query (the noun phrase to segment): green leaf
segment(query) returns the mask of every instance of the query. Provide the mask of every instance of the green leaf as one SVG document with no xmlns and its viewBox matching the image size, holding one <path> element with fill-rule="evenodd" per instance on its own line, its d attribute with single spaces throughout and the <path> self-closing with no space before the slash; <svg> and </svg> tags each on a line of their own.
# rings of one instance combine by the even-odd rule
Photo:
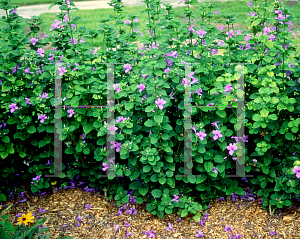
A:
<svg viewBox="0 0 300 239">
<path fill-rule="evenodd" d="M 144 124 L 145 126 L 150 127 L 154 126 L 154 124 L 152 120 L 148 119 Z"/>
<path fill-rule="evenodd" d="M 261 116 L 262 114 L 262 117 L 266 118 L 264 117 L 268 117 L 269 111 L 266 109 L 262 109 L 260 112 Z"/>
<path fill-rule="evenodd" d="M 138 204 L 142 204 L 143 202 L 143 198 L 139 197 L 134 198 L 136 199 L 136 203 Z"/>
<path fill-rule="evenodd" d="M 223 157 L 220 155 L 215 155 L 214 160 L 216 163 L 223 163 L 224 161 Z"/>
<path fill-rule="evenodd" d="M 147 165 L 145 165 L 143 169 L 143 172 L 146 173 L 151 171 L 151 166 Z"/>
<path fill-rule="evenodd" d="M 134 103 L 130 102 L 127 102 L 125 105 L 125 109 L 128 110 L 132 109 L 134 107 Z"/>
<path fill-rule="evenodd" d="M 73 147 L 69 147 L 65 149 L 65 153 L 68 154 L 73 154 L 74 152 L 74 148 Z"/>
<path fill-rule="evenodd" d="M 48 10 L 50 10 L 53 6 L 57 5 L 57 2 L 54 3 L 53 3 L 49 6 Z"/>
<path fill-rule="evenodd" d="M 166 173 L 167 177 L 173 177 L 174 173 L 175 172 L 170 171 L 169 169 Z"/>
<path fill-rule="evenodd" d="M 3 142 L 6 143 L 10 143 L 10 138 L 8 136 L 4 136 L 2 139 Z"/>
<path fill-rule="evenodd" d="M 123 204 L 124 203 L 128 203 L 129 202 L 129 198 L 128 195 L 125 195 L 122 199 Z"/>
<path fill-rule="evenodd" d="M 273 42 L 269 40 L 268 39 L 265 43 L 266 46 L 270 49 L 274 48 L 273 47 Z"/>
<path fill-rule="evenodd" d="M 196 182 L 196 178 L 193 174 L 192 176 L 188 177 L 188 181 L 193 184 L 197 183 Z"/>
<path fill-rule="evenodd" d="M 86 123 L 83 127 L 83 130 L 85 134 L 86 134 L 90 133 L 93 129 L 94 128 L 93 124 L 89 123 L 87 125 Z"/>
<path fill-rule="evenodd" d="M 276 121 L 278 118 L 279 117 L 275 114 L 271 114 L 268 116 L 268 120 L 269 119 Z"/>
<path fill-rule="evenodd" d="M 200 213 L 197 213 L 193 218 L 196 223 L 199 223 L 200 221 Z"/>
<path fill-rule="evenodd" d="M 47 144 L 45 140 L 41 140 L 40 142 L 39 140 L 39 148 L 41 148 L 45 146 Z"/>
<path fill-rule="evenodd" d="M 151 195 L 156 198 L 160 198 L 162 194 L 162 191 L 158 189 L 155 189 L 151 191 Z"/>
<path fill-rule="evenodd" d="M 236 194 L 242 196 L 244 195 L 244 190 L 240 187 L 238 187 L 235 191 Z"/>
<path fill-rule="evenodd" d="M 221 149 L 222 151 L 226 151 L 225 150 L 227 146 L 227 142 L 225 141 L 222 142 L 218 141 L 217 142 L 217 143 Z"/>
<path fill-rule="evenodd" d="M 158 180 L 161 185 L 162 183 L 162 185 L 166 183 L 166 178 L 164 177 L 160 177 Z"/>
<path fill-rule="evenodd" d="M 206 189 L 206 185 L 202 184 L 196 186 L 196 190 L 201 191 L 205 191 Z"/>
<path fill-rule="evenodd" d="M 181 218 L 182 218 L 188 215 L 188 211 L 189 210 L 185 209 L 181 211 Z"/>
<path fill-rule="evenodd" d="M 262 119 L 261 115 L 257 114 L 254 114 L 253 116 L 253 120 L 256 121 L 261 121 Z"/>
<path fill-rule="evenodd" d="M 1 202 L 6 201 L 7 201 L 6 196 L 5 194 L 1 193 L 0 194 L 0 201 L 3 201 Z"/>
<path fill-rule="evenodd" d="M 252 27 L 257 25 L 262 21 L 259 19 L 254 21 L 253 21 L 251 25 Z"/>
<path fill-rule="evenodd" d="M 208 161 L 205 161 L 204 166 L 204 167 L 206 171 L 206 172 L 211 173 L 214 167 L 213 168 L 213 163 Z"/>
<path fill-rule="evenodd" d="M 267 184 L 267 182 L 266 181 L 262 181 L 260 185 L 262 188 L 265 188 Z"/>
<path fill-rule="evenodd" d="M 34 126 L 30 126 L 27 130 L 28 133 L 31 134 L 35 133 L 36 132 L 36 128 Z"/>
<path fill-rule="evenodd" d="M 154 107 L 152 106 L 147 106 L 145 110 L 145 112 L 152 112 L 154 109 Z"/>
<path fill-rule="evenodd" d="M 155 205 L 152 203 L 148 203 L 146 206 L 146 210 L 150 212 L 151 212 L 156 209 L 156 205 Z"/>
<path fill-rule="evenodd" d="M 158 76 L 162 76 L 162 71 L 160 70 L 156 70 L 155 69 L 154 74 Z"/>
<path fill-rule="evenodd" d="M 154 119 L 157 123 L 158 124 L 162 124 L 163 118 L 164 117 L 160 115 L 156 115 L 155 114 Z"/>
<path fill-rule="evenodd" d="M 287 140 L 292 140 L 293 136 L 293 134 L 291 133 L 287 133 L 286 132 L 285 137 Z"/>
<path fill-rule="evenodd" d="M 24 82 L 20 80 L 16 80 L 15 83 L 16 86 L 20 86 L 24 85 Z"/>
<path fill-rule="evenodd" d="M 145 196 L 147 193 L 149 189 L 149 187 L 143 188 L 145 187 L 142 187 L 138 188 L 139 193 L 143 196 Z"/>
<path fill-rule="evenodd" d="M 11 125 L 17 123 L 17 119 L 13 117 L 11 117 L 7 120 L 7 124 Z"/>
</svg>

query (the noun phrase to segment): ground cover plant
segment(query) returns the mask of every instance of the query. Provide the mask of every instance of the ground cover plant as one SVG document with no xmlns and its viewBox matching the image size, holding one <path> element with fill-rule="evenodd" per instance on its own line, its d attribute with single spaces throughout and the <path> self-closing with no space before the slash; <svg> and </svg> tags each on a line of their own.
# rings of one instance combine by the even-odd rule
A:
<svg viewBox="0 0 300 239">
<path fill-rule="evenodd" d="M 192 98 L 195 105 L 231 105 L 238 93 L 236 80 L 240 78 L 231 62 L 252 62 L 245 66 L 245 123 L 250 135 L 243 140 L 256 143 L 254 152 L 246 148 L 246 172 L 259 173 L 251 181 L 259 196 L 263 197 L 263 208 L 290 206 L 292 197 L 299 193 L 299 144 L 297 140 L 299 121 L 299 98 L 294 91 L 299 91 L 298 66 L 299 56 L 295 54 L 295 65 L 287 65 L 286 58 L 296 50 L 291 41 L 289 25 L 293 19 L 289 12 L 282 8 L 281 2 L 264 3 L 262 10 L 250 1 L 248 5 L 251 11 L 247 20 L 249 31 L 244 33 L 240 30 L 229 30 L 229 26 L 234 20 L 233 14 L 224 15 L 224 26 L 217 28 L 209 23 L 212 17 L 221 13 L 210 4 L 203 4 L 206 13 L 198 23 L 201 29 L 195 29 L 192 22 L 187 26 L 174 19 L 171 5 L 166 5 L 166 15 L 157 2 L 146 1 L 148 18 L 148 35 L 133 30 L 140 25 L 138 16 L 133 14 L 123 21 L 121 1 L 113 0 L 112 4 L 116 15 L 102 20 L 100 33 L 105 36 L 102 50 L 96 53 L 88 49 L 84 39 L 92 33 L 75 27 L 78 19 L 71 17 L 72 2 L 57 1 L 61 11 L 57 19 L 51 26 L 52 35 L 37 36 L 39 22 L 34 17 L 31 21 L 31 31 L 25 38 L 14 33 L 20 19 L 13 8 L 8 6 L 8 1 L 1 1 L 7 12 L 7 27 L 1 30 L 6 34 L 3 39 L 8 43 L 8 48 L 1 48 L 2 109 L 6 111 L 0 115 L 4 122 L 1 134 L 0 156 L 3 160 L 2 175 L 3 179 L 18 172 L 12 167 L 26 157 L 31 157 L 33 162 L 21 177 L 32 182 L 31 189 L 33 193 L 50 186 L 51 180 L 42 176 L 53 174 L 55 165 L 53 161 L 54 105 L 53 85 L 56 62 L 60 64 L 59 73 L 62 78 L 62 105 L 105 105 L 107 93 L 106 65 L 94 61 L 98 58 L 106 63 L 123 62 L 113 67 L 117 73 L 114 84 L 116 105 L 115 127 L 107 126 L 106 118 L 109 110 L 103 108 L 79 109 L 66 109 L 62 111 L 63 128 L 62 132 L 63 152 L 74 157 L 63 158 L 63 171 L 72 178 L 79 174 L 90 179 L 92 186 L 107 186 L 110 194 L 118 201 L 118 205 L 129 202 L 126 187 L 133 190 L 136 202 L 140 204 L 147 195 L 147 210 L 159 217 L 177 211 L 182 218 L 192 212 L 196 221 L 200 219 L 199 210 L 208 208 L 208 200 L 223 196 L 245 194 L 237 180 L 228 178 L 229 170 L 235 168 L 237 147 L 234 133 L 238 128 L 236 113 L 230 109 L 199 107 L 192 110 L 192 136 L 193 162 L 186 165 L 199 177 L 191 176 L 174 178 L 175 174 L 184 174 L 184 150 L 183 141 L 184 115 L 187 111 L 184 104 L 184 93 L 191 79 Z M 116 137 L 112 144 L 116 150 L 116 160 L 106 159 L 107 153 L 105 147 L 107 130 Z M 108 172 L 114 166 L 117 175 L 130 177 L 121 184 Z M 201 64 L 192 66 L 189 77 L 185 76 L 185 62 L 196 62 Z M 138 39 L 146 44 L 141 50 L 130 44 L 130 39 Z M 191 20 L 190 1 L 185 1 L 187 6 L 186 17 Z M 274 18 L 266 19 L 264 12 L 274 10 Z M 118 33 L 107 23 L 111 19 L 117 25 Z M 51 39 L 53 50 L 42 50 Z M 185 39 L 191 40 L 187 46 L 180 46 Z M 273 24 L 272 28 L 264 26 L 264 21 Z M 195 38 L 200 39 L 195 45 L 190 42 Z M 219 48 L 224 50 L 223 55 L 217 55 Z M 254 37 L 249 38 L 248 32 L 254 32 Z M 243 40 L 249 43 L 243 45 L 237 44 Z M 88 161 L 84 160 L 83 155 L 90 156 Z M 100 177 L 105 170 L 108 177 Z M 43 138 L 38 143 L 36 134 Z M 30 50 L 26 51 L 25 44 L 29 44 Z M 257 32 L 263 32 L 262 36 L 256 36 Z M 218 44 L 212 39 L 221 39 Z M 112 51 L 118 44 L 120 49 Z M 284 158 L 276 157 L 280 152 Z M 197 50 L 199 55 L 190 54 Z M 173 50 L 167 47 L 174 45 Z M 179 192 L 186 194 L 180 197 Z M 258 136 L 263 132 L 263 138 Z"/>
</svg>

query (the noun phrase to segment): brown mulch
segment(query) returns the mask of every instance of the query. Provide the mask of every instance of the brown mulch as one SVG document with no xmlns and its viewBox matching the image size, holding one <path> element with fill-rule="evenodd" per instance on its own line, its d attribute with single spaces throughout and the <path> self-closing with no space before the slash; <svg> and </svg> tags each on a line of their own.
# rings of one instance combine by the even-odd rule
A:
<svg viewBox="0 0 300 239">
<path fill-rule="evenodd" d="M 294 208 L 287 208 L 280 213 L 276 212 L 271 216 L 267 210 L 263 210 L 259 200 L 251 201 L 240 200 L 236 201 L 220 201 L 217 199 L 209 204 L 212 206 L 207 210 L 208 218 L 203 226 L 193 221 L 193 214 L 181 219 L 181 221 L 176 221 L 179 217 L 176 212 L 169 215 L 165 214 L 162 219 L 146 211 L 145 200 L 143 204 L 129 204 L 129 208 L 135 206 L 137 214 L 128 215 L 124 209 L 122 215 L 115 216 L 119 209 L 116 205 L 116 200 L 105 200 L 103 195 L 96 191 L 92 193 L 85 192 L 78 188 L 62 189 L 55 193 L 48 194 L 39 197 L 27 192 L 25 195 L 28 200 L 13 207 L 8 211 L 10 223 L 14 221 L 13 226 L 19 225 L 15 217 L 19 213 L 27 213 L 30 211 L 41 218 L 50 217 L 50 219 L 45 221 L 44 225 L 51 230 L 46 233 L 51 233 L 50 238 L 67 237 L 96 239 L 101 238 L 126 238 L 127 229 L 132 235 L 127 238 L 149 238 L 143 232 L 155 230 L 155 238 L 195 238 L 196 233 L 201 230 L 207 238 L 214 238 L 225 239 L 230 238 L 231 233 L 234 235 L 241 233 L 244 238 L 299 238 L 300 232 L 300 203 L 295 203 Z M 79 222 L 75 219 L 79 215 L 83 218 L 79 227 L 74 225 Z M 230 232 L 224 231 L 225 226 L 230 226 L 234 229 Z M 168 223 L 172 225 L 174 230 L 167 231 Z M 91 209 L 85 210 L 87 204 L 93 205 Z M 47 211 L 42 214 L 37 211 L 43 208 Z M 130 227 L 123 227 L 126 220 L 129 223 Z M 278 233 L 271 237 L 270 233 L 272 230 Z M 19 200 L 13 200 L 5 205 L 9 205 L 13 202 L 15 203 Z M 115 224 L 121 227 L 115 232 Z M 34 222 L 38 221 L 35 217 Z M 63 225 L 67 225 L 66 227 L 62 228 Z"/>
</svg>

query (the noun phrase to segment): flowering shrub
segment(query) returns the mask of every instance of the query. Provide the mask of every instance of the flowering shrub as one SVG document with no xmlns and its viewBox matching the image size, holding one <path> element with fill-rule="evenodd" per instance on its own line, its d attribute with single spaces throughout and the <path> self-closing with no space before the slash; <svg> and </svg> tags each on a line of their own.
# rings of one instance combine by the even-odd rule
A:
<svg viewBox="0 0 300 239">
<path fill-rule="evenodd" d="M 193 212 L 195 221 L 200 221 L 199 209 L 207 210 L 210 199 L 233 194 L 244 195 L 244 191 L 238 184 L 237 180 L 228 178 L 228 170 L 236 167 L 238 159 L 238 140 L 254 144 L 254 150 L 245 148 L 245 173 L 260 172 L 251 182 L 264 201 L 262 206 L 272 205 L 276 207 L 289 206 L 291 197 L 299 193 L 299 167 L 293 167 L 299 158 L 298 119 L 300 108 L 299 99 L 294 92 L 300 89 L 298 81 L 299 55 L 295 57 L 295 65 L 287 70 L 285 59 L 296 50 L 291 44 L 290 27 L 292 18 L 282 6 L 282 2 L 263 3 L 261 7 L 248 3 L 251 11 L 247 20 L 249 30 L 244 36 L 241 30 L 228 30 L 235 18 L 233 14 L 224 15 L 209 2 L 201 6 L 203 13 L 197 27 L 193 24 L 191 6 L 195 1 L 183 1 L 186 5 L 187 26 L 174 19 L 172 6 L 168 3 L 165 10 L 161 9 L 159 1 L 145 0 L 148 19 L 148 35 L 138 32 L 139 20 L 138 15 L 129 15 L 129 19 L 123 21 L 121 0 L 113 0 L 108 4 L 114 8 L 115 15 L 101 21 L 99 33 L 104 35 L 101 53 L 89 50 L 84 38 L 94 38 L 98 33 L 77 27 L 78 18 L 72 18 L 69 13 L 76 9 L 73 2 L 59 0 L 50 6 L 59 5 L 61 12 L 51 27 L 51 34 L 38 37 L 39 19 L 34 17 L 30 21 L 31 32 L 25 37 L 14 34 L 22 17 L 17 15 L 17 8 L 10 6 L 8 0 L 2 0 L 1 8 L 7 11 L 6 25 L 3 29 L 6 46 L 0 49 L 0 75 L 3 95 L 1 107 L 5 112 L 0 116 L 10 127 L 1 131 L 0 155 L 2 159 L 17 157 L 9 163 L 7 159 L 1 168 L 3 178 L 15 173 L 12 165 L 29 156 L 33 161 L 23 178 L 28 180 L 33 177 L 32 191 L 50 187 L 49 178 L 42 180 L 42 175 L 54 174 L 54 153 L 52 149 L 53 133 L 61 133 L 64 153 L 75 157 L 63 157 L 62 170 L 72 178 L 78 174 L 88 177 L 93 186 L 112 183 L 108 190 L 120 204 L 130 202 L 125 187 L 132 189 L 137 203 L 141 203 L 147 195 L 147 210 L 161 218 L 165 213 L 170 214 L 176 210 L 182 218 Z M 242 69 L 245 76 L 245 124 L 250 134 L 241 139 L 233 134 L 241 127 L 234 109 L 217 107 L 232 105 L 243 94 L 238 87 Z M 110 113 L 103 108 L 83 108 L 88 105 L 106 105 L 109 92 L 107 82 L 109 68 L 102 62 L 114 64 L 114 96 L 116 101 L 114 125 L 104 120 Z M 61 77 L 61 84 L 63 109 L 61 115 L 62 129 L 55 129 L 54 97 L 52 91 L 55 73 Z M 190 113 L 192 125 L 185 123 L 185 90 L 189 90 L 195 106 Z M 116 149 L 116 158 L 107 159 L 106 140 L 107 133 L 114 136 L 114 140 L 109 140 L 112 149 Z M 223 26 L 217 28 L 209 23 L 214 14 L 221 14 L 224 19 Z M 191 144 L 182 145 L 184 138 L 183 132 L 185 128 L 191 129 Z M 192 163 L 185 160 L 185 147 L 191 148 Z M 131 179 L 121 184 L 113 179 L 124 175 Z M 135 39 L 144 43 L 144 47 L 137 49 L 135 45 L 129 45 Z M 265 11 L 274 11 L 274 19 L 266 19 Z M 117 32 L 107 24 L 111 19 L 117 28 Z M 52 41 L 52 51 L 42 48 Z M 248 63 L 242 68 L 232 63 Z M 284 154 L 283 160 L 276 157 L 277 153 Z M 222 56 L 217 54 L 220 49 L 226 50 Z M 257 166 L 253 165 L 252 157 L 257 158 Z M 30 50 L 25 50 L 25 44 L 29 44 Z M 245 45 L 238 43 L 243 40 L 247 41 Z M 110 174 L 113 168 L 117 175 Z M 191 200 L 194 195 L 198 202 Z M 187 45 L 181 45 L 187 39 Z M 267 22 L 274 27 L 266 26 Z"/>
</svg>

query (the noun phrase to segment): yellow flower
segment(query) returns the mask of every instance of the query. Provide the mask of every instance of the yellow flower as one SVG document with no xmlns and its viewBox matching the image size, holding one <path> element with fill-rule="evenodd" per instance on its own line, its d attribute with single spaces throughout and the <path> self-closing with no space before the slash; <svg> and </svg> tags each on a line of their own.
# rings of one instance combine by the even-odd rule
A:
<svg viewBox="0 0 300 239">
<path fill-rule="evenodd" d="M 51 185 L 56 185 L 57 181 L 53 182 L 51 182 Z"/>
<path fill-rule="evenodd" d="M 22 216 L 18 218 L 19 222 L 19 224 L 20 226 L 23 222 L 26 226 L 29 222 L 33 223 L 34 215 L 33 217 L 31 212 L 30 211 L 27 215 L 23 214 L 22 215 Z"/>
</svg>

